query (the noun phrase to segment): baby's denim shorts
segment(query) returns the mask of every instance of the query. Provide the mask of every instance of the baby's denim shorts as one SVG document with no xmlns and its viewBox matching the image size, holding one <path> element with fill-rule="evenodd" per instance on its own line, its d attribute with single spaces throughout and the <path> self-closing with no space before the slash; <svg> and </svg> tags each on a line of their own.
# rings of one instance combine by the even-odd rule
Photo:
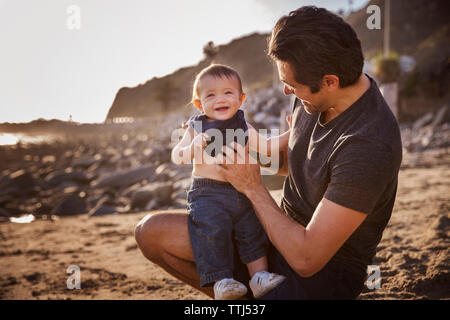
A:
<svg viewBox="0 0 450 320">
<path fill-rule="evenodd" d="M 188 209 L 188 228 L 198 274 L 199 274 L 201 287 L 210 286 L 216 281 L 226 278 L 233 278 L 233 271 L 235 267 L 235 253 L 239 258 L 238 263 L 246 264 L 266 255 L 268 247 L 268 239 L 254 211 L 252 204 L 246 196 L 235 189 L 230 183 L 204 178 L 194 178 L 187 195 Z"/>
</svg>

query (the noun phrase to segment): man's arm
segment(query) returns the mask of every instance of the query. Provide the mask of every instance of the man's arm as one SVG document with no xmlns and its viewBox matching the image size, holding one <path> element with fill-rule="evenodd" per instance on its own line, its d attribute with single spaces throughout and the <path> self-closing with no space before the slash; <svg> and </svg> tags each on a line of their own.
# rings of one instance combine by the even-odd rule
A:
<svg viewBox="0 0 450 320">
<path fill-rule="evenodd" d="M 284 214 L 265 187 L 261 185 L 256 188 L 248 189 L 245 193 L 252 203 L 256 213 L 266 232 L 271 242 L 283 256 L 291 267 L 302 277 L 309 277 L 321 270 L 350 236 L 364 220 L 367 215 L 339 205 L 324 198 L 317 207 L 310 222 L 305 228 Z"/>
<path fill-rule="evenodd" d="M 242 146 L 235 143 L 236 153 L 228 147 L 224 147 L 227 163 L 236 163 L 231 165 L 221 164 L 217 167 L 227 180 L 239 191 L 245 194 L 251 201 L 256 213 L 270 240 L 283 256 L 292 268 L 300 275 L 304 277 L 312 276 L 324 266 L 364 220 L 367 214 L 344 207 L 323 198 L 317 207 L 310 222 L 305 228 L 284 214 L 275 202 L 268 191 L 262 184 L 258 165 L 252 164 L 248 160 L 249 155 Z"/>
</svg>

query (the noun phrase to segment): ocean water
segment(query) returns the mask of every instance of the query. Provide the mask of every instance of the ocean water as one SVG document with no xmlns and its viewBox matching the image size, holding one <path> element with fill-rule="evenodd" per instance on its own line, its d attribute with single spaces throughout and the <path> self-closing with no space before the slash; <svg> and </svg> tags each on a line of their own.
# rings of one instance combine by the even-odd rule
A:
<svg viewBox="0 0 450 320">
<path fill-rule="evenodd" d="M 14 145 L 18 143 L 18 142 L 26 144 L 27 143 L 37 143 L 47 141 L 49 137 L 45 136 L 30 136 L 22 134 L 21 134 L 0 133 L 0 145 Z"/>
</svg>

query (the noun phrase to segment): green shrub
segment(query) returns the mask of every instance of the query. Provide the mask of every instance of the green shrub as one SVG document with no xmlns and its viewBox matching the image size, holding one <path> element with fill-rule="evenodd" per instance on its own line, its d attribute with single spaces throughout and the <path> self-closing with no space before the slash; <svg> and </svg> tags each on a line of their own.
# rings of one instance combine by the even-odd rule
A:
<svg viewBox="0 0 450 320">
<path fill-rule="evenodd" d="M 399 60 L 399 56 L 395 52 L 391 52 L 386 58 L 383 54 L 379 54 L 373 58 L 374 62 L 375 70 L 375 75 L 381 83 L 389 83 L 398 81 L 401 72 Z"/>
</svg>

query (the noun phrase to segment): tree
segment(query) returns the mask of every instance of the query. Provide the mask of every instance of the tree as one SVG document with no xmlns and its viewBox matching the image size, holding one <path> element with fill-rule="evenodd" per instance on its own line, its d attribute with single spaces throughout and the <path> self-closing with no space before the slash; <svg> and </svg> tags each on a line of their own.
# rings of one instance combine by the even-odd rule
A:
<svg viewBox="0 0 450 320">
<path fill-rule="evenodd" d="M 209 41 L 203 48 L 203 52 L 206 58 L 209 60 L 213 61 L 216 56 L 217 56 L 218 52 L 218 48 L 214 45 L 213 41 Z"/>
</svg>

